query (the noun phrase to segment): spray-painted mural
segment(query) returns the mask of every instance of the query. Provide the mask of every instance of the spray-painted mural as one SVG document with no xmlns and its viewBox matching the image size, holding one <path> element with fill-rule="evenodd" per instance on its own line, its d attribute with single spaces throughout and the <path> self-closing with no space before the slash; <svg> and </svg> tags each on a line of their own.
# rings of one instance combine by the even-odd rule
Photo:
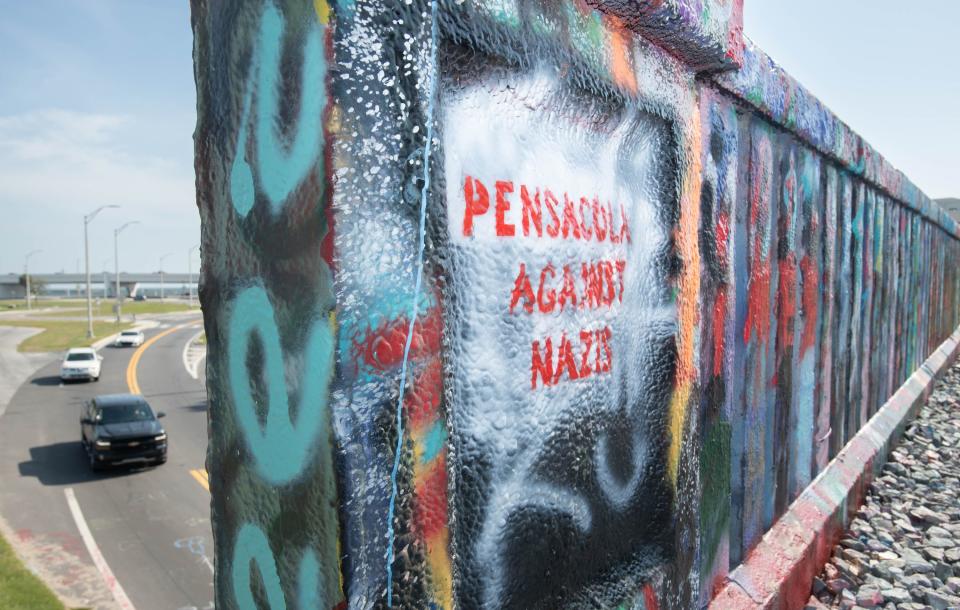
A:
<svg viewBox="0 0 960 610">
<path fill-rule="evenodd" d="M 218 608 L 688 608 L 706 606 L 714 592 L 813 478 L 960 321 L 958 229 L 898 173 L 740 35 L 740 1 L 684 0 L 650 3 L 513 0 L 260 0 L 228 5 L 193 0 L 198 97 L 197 172 L 205 254 L 202 293 L 209 346 L 210 469 Z M 701 70 L 734 70 L 715 77 Z"/>
</svg>

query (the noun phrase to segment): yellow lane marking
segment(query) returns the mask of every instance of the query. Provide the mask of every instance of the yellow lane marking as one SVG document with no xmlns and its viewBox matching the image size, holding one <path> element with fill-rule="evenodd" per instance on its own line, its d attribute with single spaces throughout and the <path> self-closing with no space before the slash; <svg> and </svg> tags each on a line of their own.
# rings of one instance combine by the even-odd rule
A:
<svg viewBox="0 0 960 610">
<path fill-rule="evenodd" d="M 209 485 L 209 479 L 208 474 L 205 469 L 193 469 L 189 471 L 191 475 L 206 491 L 210 492 Z"/>
<path fill-rule="evenodd" d="M 144 352 L 152 345 L 160 339 L 174 332 L 190 326 L 188 323 L 183 325 L 177 326 L 160 333 L 152 337 L 141 346 L 137 350 L 131 358 L 126 371 L 126 380 L 129 392 L 132 394 L 142 394 L 137 379 L 137 366 Z"/>
</svg>

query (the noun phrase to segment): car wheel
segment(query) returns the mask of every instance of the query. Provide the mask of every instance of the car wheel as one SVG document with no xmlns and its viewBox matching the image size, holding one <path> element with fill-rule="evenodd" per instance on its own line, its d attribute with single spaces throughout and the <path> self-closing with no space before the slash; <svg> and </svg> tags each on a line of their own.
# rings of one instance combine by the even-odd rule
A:
<svg viewBox="0 0 960 610">
<path fill-rule="evenodd" d="M 91 471 L 98 472 L 103 469 L 103 465 L 97 461 L 93 452 L 88 452 L 88 460 Z"/>
<path fill-rule="evenodd" d="M 98 382 L 100 378 L 99 374 L 98 376 L 94 377 L 93 380 L 94 382 Z"/>
</svg>

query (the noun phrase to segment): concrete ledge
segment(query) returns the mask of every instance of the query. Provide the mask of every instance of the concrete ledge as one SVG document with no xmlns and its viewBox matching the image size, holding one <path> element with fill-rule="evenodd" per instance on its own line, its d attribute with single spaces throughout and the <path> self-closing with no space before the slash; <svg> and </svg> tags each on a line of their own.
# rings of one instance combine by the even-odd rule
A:
<svg viewBox="0 0 960 610">
<path fill-rule="evenodd" d="M 868 485 L 886 462 L 889 451 L 929 396 L 937 380 L 956 359 L 960 340 L 959 327 L 898 390 L 788 509 L 738 568 L 728 575 L 725 584 L 708 606 L 711 610 L 768 609 L 776 610 L 802 608 L 809 598 L 812 579 L 828 559 L 833 547 L 862 502 Z"/>
</svg>

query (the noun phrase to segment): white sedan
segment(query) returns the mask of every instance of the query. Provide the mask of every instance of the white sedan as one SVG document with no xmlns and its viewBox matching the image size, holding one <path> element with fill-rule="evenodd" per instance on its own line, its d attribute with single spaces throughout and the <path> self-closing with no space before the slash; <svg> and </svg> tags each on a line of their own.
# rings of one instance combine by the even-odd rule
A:
<svg viewBox="0 0 960 610">
<path fill-rule="evenodd" d="M 142 331 L 136 330 L 125 330 L 118 335 L 114 343 L 116 347 L 130 346 L 134 347 L 141 346 L 144 342 L 144 335 Z"/>
<path fill-rule="evenodd" d="M 82 379 L 98 381 L 100 377 L 102 358 L 93 348 L 72 348 L 67 351 L 61 364 L 60 373 L 60 378 L 64 381 Z"/>
</svg>

